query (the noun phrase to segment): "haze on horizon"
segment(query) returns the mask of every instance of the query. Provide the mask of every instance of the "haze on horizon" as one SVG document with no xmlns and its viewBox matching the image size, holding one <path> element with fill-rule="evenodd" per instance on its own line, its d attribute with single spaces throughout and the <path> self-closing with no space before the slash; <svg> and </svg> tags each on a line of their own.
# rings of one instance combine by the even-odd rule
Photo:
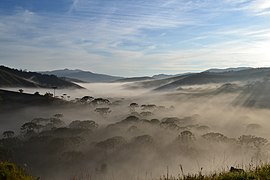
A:
<svg viewBox="0 0 270 180">
<path fill-rule="evenodd" d="M 162 73 L 171 74 L 186 72 L 202 71 L 213 67 L 218 68 L 246 66 L 257 67 L 270 66 L 270 53 L 268 49 L 270 42 L 270 2 L 266 0 L 222 0 L 218 1 L 210 0 L 199 1 L 195 0 L 169 0 L 165 1 L 159 0 L 152 1 L 140 0 L 135 1 L 119 0 L 63 0 L 51 1 L 21 0 L 2 0 L 0 4 L 0 52 L 1 64 L 15 68 L 36 71 L 68 68 L 88 70 L 93 72 L 124 76 L 137 76 L 158 74 Z"/>
</svg>

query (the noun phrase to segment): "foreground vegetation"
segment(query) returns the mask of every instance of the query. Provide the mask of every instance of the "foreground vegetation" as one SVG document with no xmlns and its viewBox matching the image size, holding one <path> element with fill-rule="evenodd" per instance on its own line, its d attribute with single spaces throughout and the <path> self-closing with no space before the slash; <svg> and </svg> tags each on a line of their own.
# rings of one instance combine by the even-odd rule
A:
<svg viewBox="0 0 270 180">
<path fill-rule="evenodd" d="M 234 168 L 232 169 L 228 172 L 215 173 L 208 175 L 202 175 L 201 173 L 193 175 L 185 175 L 183 174 L 178 177 L 169 177 L 164 176 L 159 180 L 269 180 L 270 178 L 270 165 L 263 165 L 259 166 L 255 167 L 257 168 L 250 169 L 245 171 L 241 169 L 236 169 Z"/>
<path fill-rule="evenodd" d="M 18 168 L 15 164 L 7 162 L 0 162 L 0 179 L 3 180 L 35 180 L 32 177 L 27 175 L 22 169 Z"/>
<path fill-rule="evenodd" d="M 248 180 L 246 179 L 263 180 L 270 179 L 270 165 L 264 165 L 256 167 L 256 168 L 245 171 L 241 169 L 232 169 L 228 172 L 215 173 L 208 175 L 202 175 L 201 173 L 193 175 L 184 175 L 182 171 L 182 175 L 179 175 L 179 177 L 168 177 L 164 176 L 159 180 Z M 34 180 L 34 178 L 26 174 L 22 169 L 18 168 L 15 164 L 7 162 L 0 162 L 0 179 L 3 180 Z"/>
</svg>

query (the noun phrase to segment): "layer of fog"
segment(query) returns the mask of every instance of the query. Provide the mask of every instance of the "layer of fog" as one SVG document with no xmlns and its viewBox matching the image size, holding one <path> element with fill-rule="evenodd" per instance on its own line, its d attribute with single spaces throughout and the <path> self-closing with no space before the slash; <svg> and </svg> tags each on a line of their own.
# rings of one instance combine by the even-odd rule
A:
<svg viewBox="0 0 270 180">
<path fill-rule="evenodd" d="M 127 85 L 131 83 L 77 83 L 77 84 L 86 89 L 56 89 L 55 92 L 55 96 L 60 97 L 64 94 L 67 94 L 71 99 L 78 98 L 88 95 L 94 96 L 97 97 L 132 97 L 141 95 L 146 93 L 150 91 L 147 89 L 139 89 L 135 90 L 129 89 L 125 87 Z M 1 88 L 1 89 L 13 91 L 17 92 L 20 90 L 18 89 L 23 89 L 23 92 L 26 93 L 35 94 L 33 93 L 38 92 L 41 94 L 50 93 L 54 94 L 54 90 L 52 89 L 42 88 Z"/>
<path fill-rule="evenodd" d="M 181 173 L 179 167 L 183 165 L 184 173 L 198 173 L 203 167 L 203 173 L 218 171 L 231 166 L 239 166 L 245 168 L 245 165 L 252 163 L 268 162 L 269 146 L 266 145 L 260 148 L 259 153 L 257 148 L 241 146 L 234 142 L 215 142 L 206 140 L 201 136 L 208 132 L 216 132 L 237 140 L 241 135 L 248 134 L 265 138 L 270 140 L 270 124 L 268 120 L 270 113 L 269 109 L 255 109 L 233 106 L 232 103 L 238 95 L 237 93 L 222 94 L 215 96 L 208 95 L 204 96 L 194 97 L 179 93 L 166 94 L 152 93 L 147 90 L 127 90 L 123 88 L 122 84 L 101 84 L 83 84 L 88 90 L 79 91 L 75 90 L 56 90 L 60 94 L 65 93 L 69 94 L 73 97 L 82 97 L 86 95 L 108 98 L 112 102 L 120 102 L 116 105 L 106 105 L 101 107 L 108 107 L 112 110 L 108 115 L 102 116 L 96 112 L 94 107 L 88 106 L 70 106 L 58 108 L 42 107 L 28 107 L 12 113 L 1 114 L 1 119 L 6 118 L 5 125 L 1 123 L 1 131 L 10 129 L 20 133 L 20 127 L 23 123 L 28 122 L 37 117 L 48 118 L 57 113 L 65 115 L 62 119 L 66 125 L 75 120 L 92 120 L 99 124 L 99 128 L 90 135 L 81 135 L 85 140 L 81 145 L 71 146 L 59 154 L 67 152 L 81 152 L 84 158 L 78 160 L 67 160 L 66 167 L 60 167 L 55 171 L 46 166 L 32 171 L 37 175 L 40 173 L 46 178 L 51 179 L 67 179 L 73 176 L 79 177 L 91 175 L 92 179 L 147 179 L 156 178 L 165 173 L 168 166 L 170 175 L 178 176 Z M 106 128 L 109 124 L 114 124 L 121 121 L 130 116 L 132 112 L 129 107 L 131 102 L 135 102 L 140 105 L 147 104 L 154 104 L 158 106 L 165 106 L 164 110 L 154 110 L 152 115 L 138 118 L 147 120 L 156 119 L 161 120 L 167 117 L 177 117 L 181 119 L 189 117 L 191 119 L 180 127 L 184 129 L 174 129 L 164 128 L 158 125 L 152 125 L 143 122 L 120 125 L 115 128 Z M 117 136 L 122 136 L 127 143 L 120 147 L 107 150 L 97 148 L 95 144 Z M 176 142 L 177 137 L 186 129 L 193 133 L 196 140 L 184 144 Z M 134 138 L 143 135 L 150 135 L 153 139 L 153 143 L 145 144 L 138 144 L 134 143 Z M 193 87 L 185 87 L 184 90 L 197 91 L 203 91 L 215 89 L 215 85 L 208 87 L 201 86 Z M 249 129 L 248 124 L 259 124 L 259 129 Z M 197 128 L 201 126 L 206 126 L 211 129 L 200 131 Z M 24 89 L 25 92 L 34 93 L 36 89 Z M 143 112 L 142 108 L 140 107 L 134 109 L 138 113 Z M 106 164 L 106 172 L 102 172 L 102 164 Z M 133 125 L 137 128 L 134 132 L 129 130 Z M 38 89 L 41 93 L 48 91 Z M 24 154 L 30 158 L 31 154 Z"/>
</svg>

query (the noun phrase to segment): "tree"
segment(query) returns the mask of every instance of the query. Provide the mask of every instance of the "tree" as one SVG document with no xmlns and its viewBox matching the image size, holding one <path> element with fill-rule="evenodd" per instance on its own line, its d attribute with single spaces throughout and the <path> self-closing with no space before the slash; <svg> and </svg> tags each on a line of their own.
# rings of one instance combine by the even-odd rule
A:
<svg viewBox="0 0 270 180">
<path fill-rule="evenodd" d="M 131 111 L 135 111 L 136 108 L 140 106 L 136 103 L 131 103 L 129 106 Z"/>
<path fill-rule="evenodd" d="M 116 137 L 112 137 L 103 141 L 97 143 L 96 146 L 103 149 L 107 150 L 111 150 L 119 148 L 125 145 L 126 143 L 127 145 L 127 142 L 123 137 L 119 136 L 114 136 Z"/>
<path fill-rule="evenodd" d="M 226 142 L 227 140 L 227 143 L 230 139 L 224 135 L 220 133 L 210 132 L 211 133 L 207 133 L 201 136 L 203 137 L 203 138 L 208 140 L 211 141 L 222 142 Z"/>
<path fill-rule="evenodd" d="M 195 137 L 193 133 L 187 130 L 182 132 L 181 132 L 179 136 L 178 135 L 177 140 L 183 143 L 187 143 L 191 142 L 195 140 Z"/>
<path fill-rule="evenodd" d="M 167 129 L 174 130 L 179 130 L 180 128 L 176 123 L 172 122 L 161 122 L 160 125 L 160 127 Z"/>
<path fill-rule="evenodd" d="M 157 107 L 157 106 L 153 104 L 150 104 L 146 105 L 141 105 L 142 109 L 143 110 L 148 111 L 152 111 L 156 109 Z"/>
<path fill-rule="evenodd" d="M 63 98 L 61 99 L 66 99 L 67 95 L 65 92 L 61 97 Z"/>
<path fill-rule="evenodd" d="M 132 142 L 138 145 L 146 145 L 153 144 L 154 140 L 152 136 L 145 134 L 147 135 L 143 135 L 135 137 L 132 139 Z"/>
<path fill-rule="evenodd" d="M 89 103 L 94 100 L 94 97 L 90 96 L 85 96 L 81 98 L 80 101 L 81 103 L 85 104 Z"/>
<path fill-rule="evenodd" d="M 36 132 L 39 128 L 39 127 L 36 123 L 30 122 L 26 122 L 28 123 L 24 123 L 21 127 L 22 132 L 26 134 L 32 132 Z"/>
<path fill-rule="evenodd" d="M 110 104 L 110 101 L 107 99 L 101 98 L 98 98 L 94 99 L 92 102 L 91 100 L 91 104 L 95 106 L 98 105 L 106 105 Z"/>
<path fill-rule="evenodd" d="M 53 97 L 53 94 L 49 92 L 46 92 L 44 95 L 44 96 L 49 98 Z"/>
<path fill-rule="evenodd" d="M 65 125 L 65 123 L 63 121 L 58 118 L 50 118 L 50 123 L 51 123 L 53 127 L 60 127 Z"/>
<path fill-rule="evenodd" d="M 105 116 L 111 112 L 110 108 L 96 108 L 95 111 L 98 112 L 101 116 Z"/>
<path fill-rule="evenodd" d="M 26 122 L 28 123 L 24 123 L 21 127 L 21 130 L 34 130 L 37 126 L 37 124 L 32 122 Z"/>
<path fill-rule="evenodd" d="M 137 117 L 132 115 L 130 116 L 129 116 L 120 122 L 123 123 L 136 123 L 140 121 L 141 120 Z"/>
<path fill-rule="evenodd" d="M 162 121 L 162 122 L 167 123 L 173 123 L 177 124 L 182 121 L 180 120 L 182 119 L 180 119 L 176 117 L 165 117 L 167 118 L 163 118 Z"/>
<path fill-rule="evenodd" d="M 95 121 L 89 120 L 82 121 L 78 120 L 74 120 L 76 121 L 72 121 L 69 125 L 70 128 L 79 129 L 92 129 L 90 130 L 98 128 L 98 125 Z"/>
<path fill-rule="evenodd" d="M 252 135 L 243 135 L 241 136 L 240 136 L 238 140 L 241 144 L 255 147 L 259 148 L 260 147 L 266 144 L 269 141 L 266 139 L 261 137 L 257 137 Z"/>
<path fill-rule="evenodd" d="M 152 124 L 160 124 L 160 121 L 157 119 L 151 119 L 150 122 Z"/>
<path fill-rule="evenodd" d="M 22 89 L 17 90 L 21 93 L 23 93 L 24 90 Z"/>
<path fill-rule="evenodd" d="M 12 131 L 8 130 L 10 131 L 4 131 L 2 135 L 3 135 L 4 138 L 12 138 L 14 135 L 15 134 L 14 131 Z"/>
<path fill-rule="evenodd" d="M 53 115 L 54 117 L 59 119 L 63 117 L 64 117 L 64 115 L 60 113 L 55 114 Z"/>
<path fill-rule="evenodd" d="M 154 115 L 152 112 L 148 111 L 144 111 L 139 114 L 143 117 L 148 117 Z"/>
</svg>

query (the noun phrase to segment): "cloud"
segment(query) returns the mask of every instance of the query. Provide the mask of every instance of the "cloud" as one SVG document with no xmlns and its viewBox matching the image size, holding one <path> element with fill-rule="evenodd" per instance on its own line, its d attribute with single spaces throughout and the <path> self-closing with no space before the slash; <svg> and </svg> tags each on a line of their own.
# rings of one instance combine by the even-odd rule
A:
<svg viewBox="0 0 270 180">
<path fill-rule="evenodd" d="M 243 0 L 237 1 L 229 0 L 225 0 L 226 3 L 232 4 L 236 6 L 237 6 L 236 10 L 245 11 L 249 12 L 252 15 L 256 15 L 254 16 L 261 15 L 268 15 L 270 10 L 270 2 L 267 0 Z"/>
<path fill-rule="evenodd" d="M 96 72 L 130 76 L 149 75 L 162 72 L 171 73 L 182 71 L 197 71 L 215 66 L 215 67 L 244 65 L 257 66 L 270 65 L 266 62 L 270 57 L 266 47 L 269 42 L 269 23 L 257 14 L 267 14 L 269 6 L 268 1 L 256 1 L 242 0 L 238 1 L 226 0 L 216 2 L 212 0 L 200 1 L 180 1 L 176 0 L 164 1 L 160 0 L 152 1 L 139 0 L 133 1 L 118 0 L 114 1 L 80 0 L 73 0 L 65 13 L 47 12 L 16 7 L 14 13 L 0 13 L 0 56 L 4 63 L 16 67 L 30 68 L 34 70 L 44 70 L 54 68 L 80 68 Z"/>
<path fill-rule="evenodd" d="M 270 1 L 266 0 L 256 0 L 252 2 L 251 2 L 249 6 L 247 7 L 250 9 L 254 10 L 256 12 L 261 12 L 268 11 L 269 13 L 270 8 L 269 10 L 270 6 Z"/>
</svg>

